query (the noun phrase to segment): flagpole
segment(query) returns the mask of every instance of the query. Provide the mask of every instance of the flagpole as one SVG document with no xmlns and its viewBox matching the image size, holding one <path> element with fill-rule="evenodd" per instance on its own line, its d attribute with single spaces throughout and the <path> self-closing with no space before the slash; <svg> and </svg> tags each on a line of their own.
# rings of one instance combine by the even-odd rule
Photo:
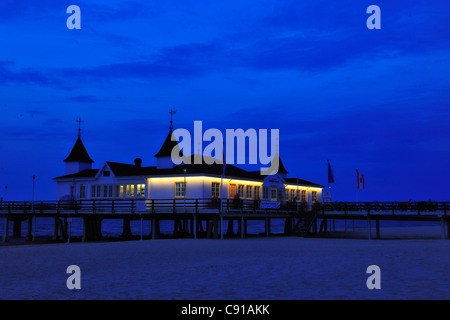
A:
<svg viewBox="0 0 450 320">
<path fill-rule="evenodd" d="M 222 143 L 222 172 L 221 176 L 220 191 L 220 211 L 222 214 L 223 208 L 223 187 L 224 169 L 224 160 L 225 162 L 224 156 L 224 152 L 223 147 L 224 149 L 223 141 Z"/>
<path fill-rule="evenodd" d="M 356 202 L 359 202 L 358 198 L 359 182 L 359 173 L 357 169 L 356 168 L 357 178 L 357 182 L 356 197 Z"/>
</svg>

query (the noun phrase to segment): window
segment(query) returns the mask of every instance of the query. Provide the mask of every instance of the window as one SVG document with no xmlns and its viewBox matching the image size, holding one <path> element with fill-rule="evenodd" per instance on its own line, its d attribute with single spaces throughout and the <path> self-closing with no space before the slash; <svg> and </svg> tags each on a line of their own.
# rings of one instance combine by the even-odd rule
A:
<svg viewBox="0 0 450 320">
<path fill-rule="evenodd" d="M 301 200 L 302 202 L 306 202 L 306 192 L 307 191 L 303 190 L 301 192 Z"/>
<path fill-rule="evenodd" d="M 286 200 L 288 200 L 289 202 L 290 198 L 290 190 L 288 189 L 286 189 Z"/>
<path fill-rule="evenodd" d="M 75 198 L 75 188 L 72 184 L 70 187 L 70 193 L 69 193 L 72 198 Z"/>
<path fill-rule="evenodd" d="M 230 184 L 230 198 L 234 198 L 236 194 L 236 185 L 232 184 L 231 186 Z"/>
<path fill-rule="evenodd" d="M 248 199 L 252 199 L 252 186 L 246 186 L 246 198 Z"/>
<path fill-rule="evenodd" d="M 300 195 L 300 190 L 296 190 L 296 195 L 297 201 L 299 201 Z"/>
<path fill-rule="evenodd" d="M 213 182 L 211 186 L 211 197 L 215 198 L 219 198 L 220 196 L 220 183 L 215 183 Z"/>
<path fill-rule="evenodd" d="M 293 190 L 290 190 L 290 200 L 292 200 L 293 201 L 295 197 L 295 190 L 291 189 Z"/>
<path fill-rule="evenodd" d="M 137 187 L 137 197 L 145 197 L 145 184 L 138 184 Z"/>
<path fill-rule="evenodd" d="M 277 198 L 277 189 L 273 188 L 271 190 L 271 200 L 275 200 L 276 202 Z"/>
<path fill-rule="evenodd" d="M 316 202 L 317 200 L 317 192 L 316 191 L 312 191 L 312 202 Z"/>
<path fill-rule="evenodd" d="M 254 189 L 254 199 L 259 200 L 260 198 L 260 188 L 259 186 L 255 186 Z"/>
<path fill-rule="evenodd" d="M 86 198 L 86 186 L 84 185 L 80 185 L 80 199 L 82 199 Z"/>
<path fill-rule="evenodd" d="M 238 185 L 238 194 L 241 199 L 244 198 L 244 186 L 242 185 Z"/>
<path fill-rule="evenodd" d="M 186 187 L 184 182 L 178 182 L 176 183 L 175 184 L 175 197 L 185 197 L 185 195 Z"/>
<path fill-rule="evenodd" d="M 103 197 L 106 198 L 108 197 L 108 185 L 104 185 L 103 188 Z"/>
<path fill-rule="evenodd" d="M 285 190 L 283 189 L 279 189 L 278 192 L 278 201 L 281 201 L 285 200 Z"/>
<path fill-rule="evenodd" d="M 96 187 L 97 186 L 93 185 L 91 187 L 91 198 L 95 198 L 96 196 Z"/>
<path fill-rule="evenodd" d="M 110 171 L 103 171 L 103 176 L 106 177 L 110 176 Z"/>
<path fill-rule="evenodd" d="M 130 197 L 134 197 L 135 196 L 134 192 L 135 188 L 134 189 L 135 186 L 134 185 L 130 185 Z"/>
<path fill-rule="evenodd" d="M 268 200 L 269 198 L 269 187 L 263 187 L 263 198 L 264 200 Z"/>
<path fill-rule="evenodd" d="M 124 197 L 124 186 L 122 185 L 120 185 L 119 191 L 120 189 L 119 193 L 119 197 Z"/>
<path fill-rule="evenodd" d="M 112 195 L 113 191 L 113 187 L 114 186 L 110 185 L 108 187 L 108 197 L 112 198 L 113 197 L 113 193 Z"/>
</svg>

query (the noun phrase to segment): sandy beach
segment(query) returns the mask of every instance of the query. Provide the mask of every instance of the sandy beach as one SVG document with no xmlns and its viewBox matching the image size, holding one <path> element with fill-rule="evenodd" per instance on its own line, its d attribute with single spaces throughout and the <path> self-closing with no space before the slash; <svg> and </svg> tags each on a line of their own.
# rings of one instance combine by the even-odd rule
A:
<svg viewBox="0 0 450 320">
<path fill-rule="evenodd" d="M 169 239 L 119 242 L 13 245 L 1 245 L 0 276 L 0 299 L 178 299 L 245 299 L 297 300 L 302 299 L 450 299 L 450 241 L 437 239 L 399 240 L 334 239 L 290 237 L 257 238 L 216 240 L 208 239 Z M 68 265 L 78 265 L 81 270 L 81 290 L 69 290 L 66 286 Z M 381 290 L 369 290 L 366 285 L 368 265 L 378 265 L 381 270 Z M 439 227 L 432 230 L 439 235 Z M 424 230 L 416 228 L 415 233 Z"/>
</svg>

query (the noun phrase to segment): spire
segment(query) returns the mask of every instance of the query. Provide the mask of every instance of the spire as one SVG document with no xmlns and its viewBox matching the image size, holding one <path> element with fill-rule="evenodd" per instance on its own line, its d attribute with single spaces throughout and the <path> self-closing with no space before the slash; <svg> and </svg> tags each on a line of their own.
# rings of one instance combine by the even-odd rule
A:
<svg viewBox="0 0 450 320">
<path fill-rule="evenodd" d="M 69 155 L 64 161 L 65 162 L 75 162 L 92 163 L 94 162 L 90 157 L 86 150 L 82 141 L 80 135 L 79 135 L 76 142 Z"/>
<path fill-rule="evenodd" d="M 178 148 L 181 156 L 182 154 L 181 149 L 178 144 L 178 143 L 173 135 L 173 133 L 172 129 L 171 129 L 159 151 L 154 157 L 158 158 L 159 157 L 171 157 L 173 148 Z"/>
<path fill-rule="evenodd" d="M 278 158 L 278 173 L 283 174 L 287 174 L 288 172 L 284 166 L 279 155 L 279 149 L 278 140 L 278 136 L 276 139 L 276 154 L 274 155 L 274 159 L 277 158 Z"/>
<path fill-rule="evenodd" d="M 75 121 L 78 123 L 78 137 L 74 146 L 71 151 L 69 155 L 64 161 L 65 162 L 75 162 L 90 163 L 90 164 L 94 162 L 90 157 L 85 148 L 83 143 L 81 139 L 81 123 L 83 122 L 80 118 Z"/>
</svg>

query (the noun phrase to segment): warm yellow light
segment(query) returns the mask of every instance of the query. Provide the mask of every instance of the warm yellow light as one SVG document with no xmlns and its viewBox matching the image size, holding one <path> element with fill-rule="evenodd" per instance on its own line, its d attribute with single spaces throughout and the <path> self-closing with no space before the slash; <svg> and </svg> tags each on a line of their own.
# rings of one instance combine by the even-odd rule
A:
<svg viewBox="0 0 450 320">
<path fill-rule="evenodd" d="M 285 187 L 287 189 L 295 189 L 299 188 L 297 189 L 302 190 L 310 189 L 315 191 L 316 190 L 320 191 L 321 190 L 324 188 L 315 187 L 311 187 L 299 185 L 298 186 L 296 185 L 286 184 Z"/>
<path fill-rule="evenodd" d="M 187 182 L 192 181 L 200 181 L 213 182 L 220 183 L 222 179 L 217 177 L 200 176 L 186 176 L 186 180 Z M 235 184 L 239 184 L 257 186 L 261 186 L 263 182 L 250 181 L 246 180 L 236 179 L 224 178 L 223 181 L 224 183 Z M 176 177 L 156 177 L 148 178 L 151 183 L 166 182 L 171 182 L 184 180 L 184 176 L 180 176 Z"/>
</svg>

